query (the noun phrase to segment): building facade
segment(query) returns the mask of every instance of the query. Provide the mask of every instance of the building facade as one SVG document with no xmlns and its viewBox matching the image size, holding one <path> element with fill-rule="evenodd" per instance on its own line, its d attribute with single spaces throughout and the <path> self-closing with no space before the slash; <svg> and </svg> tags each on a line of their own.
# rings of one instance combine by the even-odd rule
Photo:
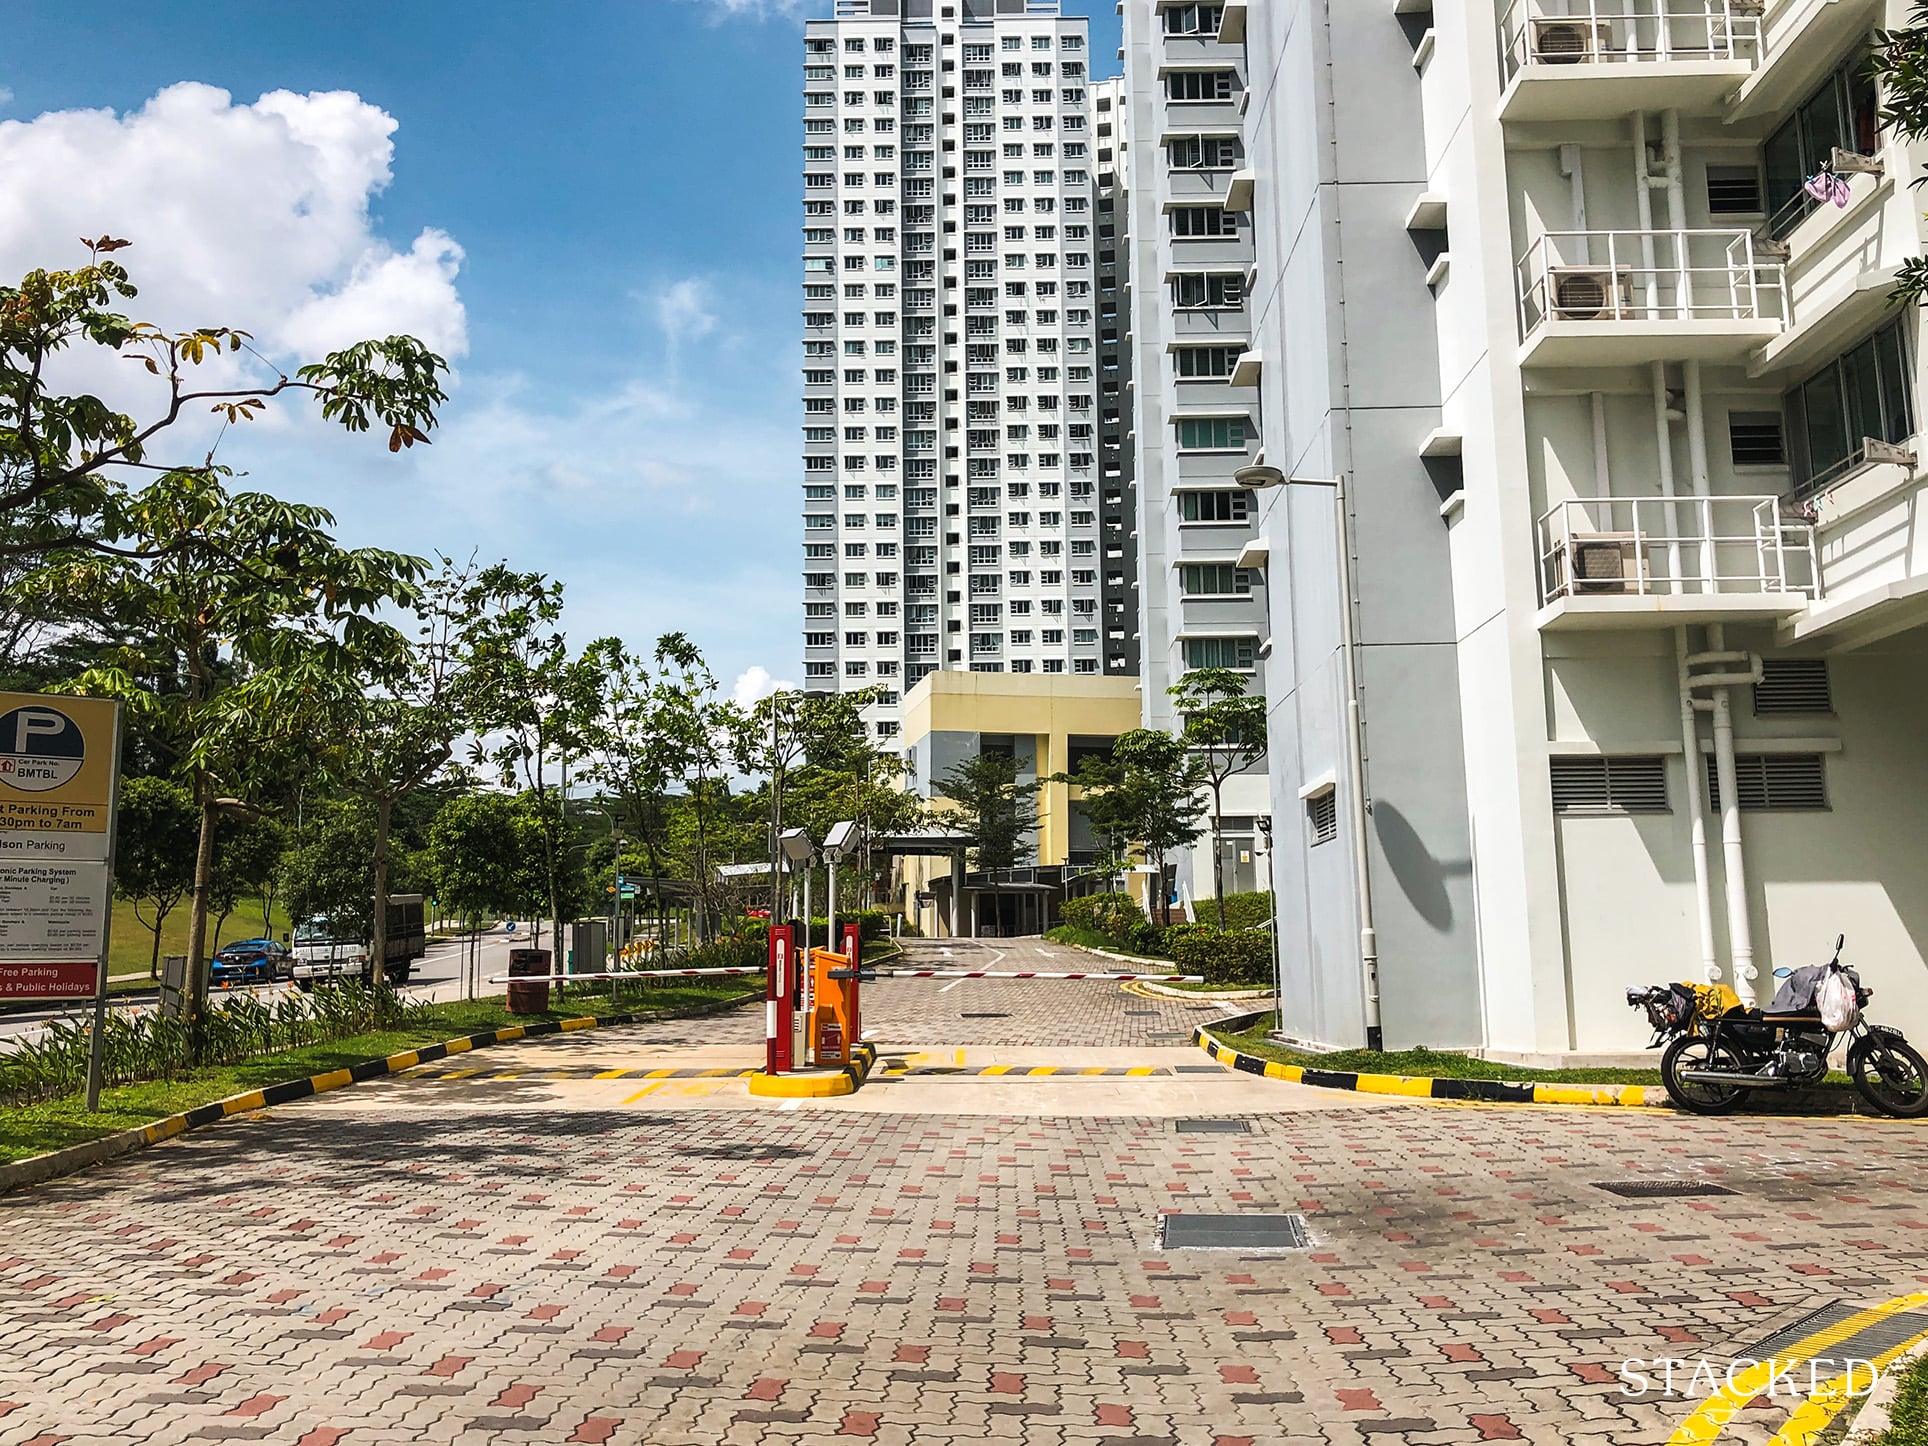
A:
<svg viewBox="0 0 1928 1446">
<path fill-rule="evenodd" d="M 1325 1044 L 1359 1043 L 1368 1012 L 1361 925 L 1373 926 L 1384 1040 L 1542 1054 L 1637 1049 L 1647 1032 L 1622 990 L 1663 979 L 1720 979 L 1751 1001 L 1772 995 L 1775 971 L 1824 960 L 1842 932 L 1884 1019 L 1928 1026 L 1928 840 L 1908 805 L 1928 780 L 1928 548 L 1923 548 L 1918 311 L 1888 301 L 1898 267 L 1922 253 L 1921 149 L 1884 132 L 1866 62 L 1874 29 L 1908 22 L 1905 0 L 1841 0 L 1825 5 L 1725 0 L 1274 1 L 1217 6 L 1220 36 L 1239 34 L 1253 88 L 1240 118 L 1255 190 L 1252 355 L 1265 464 L 1253 530 L 1266 546 L 1271 647 L 1263 669 L 1272 722 L 1270 769 L 1288 1032 Z M 1346 481 L 1359 727 L 1349 721 L 1332 477 Z M 1364 889 L 1348 840 L 1364 841 Z"/>
<path fill-rule="evenodd" d="M 1091 109 L 1087 22 L 1062 16 L 1053 0 L 837 0 L 834 18 L 806 23 L 804 78 L 804 663 L 807 687 L 882 690 L 871 720 L 881 739 L 899 734 L 903 690 L 934 670 L 1086 675 L 1104 670 L 1097 417 Z"/>
<path fill-rule="evenodd" d="M 1100 152 L 1115 151 L 1116 172 L 1099 165 L 1100 207 L 1110 194 L 1119 223 L 1121 352 L 1129 369 L 1123 415 L 1136 495 L 1136 554 L 1140 595 L 1137 630 L 1144 726 L 1175 731 L 1183 725 L 1166 690 L 1197 668 L 1232 668 L 1259 687 L 1269 631 L 1264 546 L 1254 498 L 1232 478 L 1260 454 L 1262 435 L 1254 377 L 1238 363 L 1253 350 L 1248 281 L 1255 257 L 1244 127 L 1247 88 L 1244 46 L 1220 35 L 1221 6 L 1126 0 L 1122 7 L 1125 69 L 1109 137 L 1100 133 Z M 1230 893 L 1264 887 L 1258 821 L 1269 809 L 1265 767 L 1259 763 L 1226 784 L 1222 824 L 1224 888 Z M 1178 857 L 1173 888 L 1181 903 L 1204 899 L 1215 886 L 1209 837 Z"/>
<path fill-rule="evenodd" d="M 1092 85 L 1093 104 L 1096 260 L 1101 591 L 1101 609 L 1106 675 L 1134 677 L 1139 673 L 1141 596 L 1136 543 L 1137 521 L 1133 420 L 1135 403 L 1127 301 L 1130 276 L 1125 173 L 1122 167 L 1127 90 L 1121 76 Z"/>
</svg>

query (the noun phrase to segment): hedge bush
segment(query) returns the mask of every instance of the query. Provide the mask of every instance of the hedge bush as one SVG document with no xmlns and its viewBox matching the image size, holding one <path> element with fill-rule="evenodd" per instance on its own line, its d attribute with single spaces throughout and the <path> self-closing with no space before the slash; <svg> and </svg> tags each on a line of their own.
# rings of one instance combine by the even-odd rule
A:
<svg viewBox="0 0 1928 1446">
<path fill-rule="evenodd" d="M 1269 926 L 1273 911 L 1272 894 L 1268 891 L 1228 894 L 1224 899 L 1226 929 L 1264 928 Z M 1216 906 L 1208 899 L 1194 902 L 1194 912 L 1203 918 L 1216 922 Z"/>
<path fill-rule="evenodd" d="M 1206 924 L 1167 929 L 1166 934 L 1171 956 L 1185 974 L 1200 974 L 1208 984 L 1231 986 L 1261 986 L 1271 981 L 1272 969 L 1269 931 L 1258 929 L 1219 930 Z"/>
<path fill-rule="evenodd" d="M 1060 910 L 1061 922 L 1068 927 L 1090 930 L 1123 945 L 1131 940 L 1133 930 L 1146 922 L 1144 912 L 1130 896 L 1122 893 L 1100 893 L 1066 900 Z"/>
</svg>

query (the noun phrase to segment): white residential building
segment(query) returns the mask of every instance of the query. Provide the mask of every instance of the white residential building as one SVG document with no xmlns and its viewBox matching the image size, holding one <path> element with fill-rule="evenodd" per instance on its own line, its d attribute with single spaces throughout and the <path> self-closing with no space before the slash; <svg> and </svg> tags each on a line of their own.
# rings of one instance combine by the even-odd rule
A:
<svg viewBox="0 0 1928 1446">
<path fill-rule="evenodd" d="M 1059 14 L 1057 0 L 836 0 L 835 18 L 806 23 L 804 69 L 804 671 L 810 688 L 885 690 L 872 721 L 883 739 L 899 733 L 902 692 L 933 669 L 1094 674 L 1103 668 L 1088 24 Z"/>
<path fill-rule="evenodd" d="M 1627 985 L 1706 976 L 1764 1001 L 1778 970 L 1825 960 L 1840 931 L 1882 1018 L 1928 1028 L 1928 839 L 1915 802 L 1928 786 L 1928 482 L 1919 437 L 1923 370 L 1918 311 L 1887 300 L 1899 264 L 1922 253 L 1921 148 L 1885 134 L 1864 65 L 1874 29 L 1908 23 L 1907 0 L 1227 0 L 1215 22 L 1242 40 L 1251 89 L 1238 114 L 1254 183 L 1253 353 L 1265 463 L 1291 481 L 1253 493 L 1268 575 L 1272 793 L 1288 1032 L 1325 1044 L 1357 1044 L 1368 1026 L 1361 923 L 1374 924 L 1384 1040 L 1534 1054 L 1638 1048 L 1647 1029 L 1622 998 Z M 1347 483 L 1360 728 L 1348 724 L 1332 477 Z M 1131 50 L 1133 94 L 1155 87 L 1152 59 Z"/>
<path fill-rule="evenodd" d="M 1252 348 L 1247 286 L 1255 252 L 1242 127 L 1247 88 L 1243 45 L 1219 36 L 1222 5 L 1123 0 L 1124 72 L 1115 122 L 1117 157 L 1116 177 L 1099 165 L 1101 197 L 1109 184 L 1117 196 L 1126 281 L 1122 320 L 1129 360 L 1129 430 L 1137 505 L 1138 645 L 1145 726 L 1175 730 L 1183 725 L 1166 690 L 1192 669 L 1224 667 L 1249 676 L 1255 689 L 1267 638 L 1266 577 L 1254 498 L 1232 480 L 1260 449 L 1258 395 L 1237 364 Z M 1260 763 L 1226 782 L 1221 863 L 1227 893 L 1265 887 L 1257 820 L 1270 810 L 1265 767 Z M 1177 862 L 1176 893 L 1198 901 L 1213 893 L 1214 872 L 1208 836 Z"/>
</svg>

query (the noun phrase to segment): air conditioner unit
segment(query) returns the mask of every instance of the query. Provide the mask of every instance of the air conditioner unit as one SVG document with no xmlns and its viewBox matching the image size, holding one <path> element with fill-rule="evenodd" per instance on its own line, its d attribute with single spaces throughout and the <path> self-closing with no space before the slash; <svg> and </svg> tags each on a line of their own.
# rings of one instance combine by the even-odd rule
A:
<svg viewBox="0 0 1928 1446">
<path fill-rule="evenodd" d="M 1630 268 L 1556 266 L 1548 268 L 1547 281 L 1551 315 L 1561 320 L 1594 320 L 1625 315 L 1632 306 L 1632 273 Z"/>
<path fill-rule="evenodd" d="M 1580 21 L 1560 19 L 1535 19 L 1530 22 L 1530 44 L 1533 61 L 1547 64 L 1572 64 L 1599 58 L 1613 49 L 1610 29 L 1606 24 L 1590 25 Z"/>
<path fill-rule="evenodd" d="M 1549 598 L 1583 595 L 1617 595 L 1636 591 L 1643 575 L 1638 535 L 1630 532 L 1574 533 L 1565 537 L 1550 559 Z"/>
</svg>

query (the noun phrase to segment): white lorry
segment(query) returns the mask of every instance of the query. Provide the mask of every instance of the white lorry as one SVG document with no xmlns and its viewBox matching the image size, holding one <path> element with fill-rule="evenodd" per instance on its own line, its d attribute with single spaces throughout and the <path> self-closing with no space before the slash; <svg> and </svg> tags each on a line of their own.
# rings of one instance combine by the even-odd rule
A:
<svg viewBox="0 0 1928 1446">
<path fill-rule="evenodd" d="M 300 988 L 309 989 L 317 982 L 353 977 L 371 982 L 370 943 L 359 927 L 337 923 L 326 916 L 314 916 L 296 925 L 292 937 L 292 980 Z M 385 936 L 385 976 L 392 982 L 406 982 L 412 971 L 413 962 L 426 952 L 424 898 L 419 894 L 389 895 Z"/>
</svg>

